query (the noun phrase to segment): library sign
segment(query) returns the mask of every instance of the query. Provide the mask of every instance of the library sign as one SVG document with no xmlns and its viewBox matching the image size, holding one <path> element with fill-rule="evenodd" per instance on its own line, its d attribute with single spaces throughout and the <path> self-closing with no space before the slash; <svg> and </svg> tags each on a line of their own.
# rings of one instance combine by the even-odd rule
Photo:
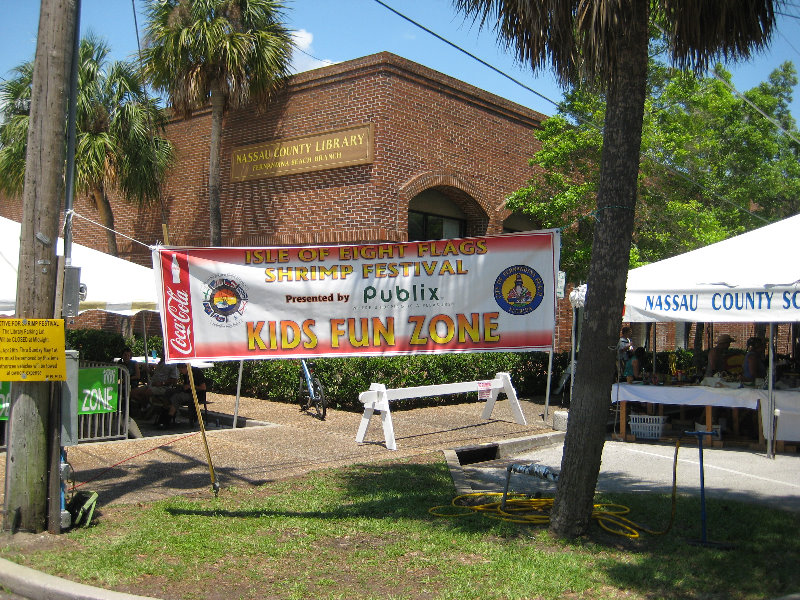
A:
<svg viewBox="0 0 800 600">
<path fill-rule="evenodd" d="M 301 173 L 371 163 L 374 157 L 374 129 L 371 123 L 329 131 L 314 135 L 281 139 L 248 146 L 234 148 L 231 157 L 231 182 L 238 182 L 279 176 L 294 173 Z"/>
</svg>

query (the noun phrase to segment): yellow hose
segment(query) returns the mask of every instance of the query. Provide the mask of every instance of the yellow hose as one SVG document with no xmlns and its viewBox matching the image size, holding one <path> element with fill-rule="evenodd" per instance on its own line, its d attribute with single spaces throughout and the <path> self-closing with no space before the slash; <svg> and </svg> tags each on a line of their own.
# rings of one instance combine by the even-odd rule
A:
<svg viewBox="0 0 800 600">
<path fill-rule="evenodd" d="M 506 495 L 505 509 L 502 508 L 502 492 L 474 492 L 457 496 L 452 500 L 450 505 L 441 505 L 430 508 L 428 512 L 436 517 L 455 518 L 479 513 L 488 517 L 514 523 L 537 525 L 549 525 L 554 498 L 531 498 L 523 494 L 511 493 Z M 630 513 L 630 508 L 623 505 L 604 503 L 595 504 L 591 518 L 596 520 L 599 526 L 610 533 L 635 539 L 643 532 L 653 535 L 664 535 L 671 529 L 676 513 L 677 481 L 677 463 L 680 439 L 676 443 L 673 465 L 672 503 L 669 523 L 663 531 L 654 531 L 623 516 Z M 498 499 L 497 501 L 475 502 L 474 498 Z"/>
</svg>

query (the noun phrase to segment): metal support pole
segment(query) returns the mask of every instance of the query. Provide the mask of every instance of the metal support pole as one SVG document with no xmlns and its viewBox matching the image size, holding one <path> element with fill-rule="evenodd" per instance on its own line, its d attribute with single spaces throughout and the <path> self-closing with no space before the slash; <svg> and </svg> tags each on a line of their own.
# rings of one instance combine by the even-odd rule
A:
<svg viewBox="0 0 800 600">
<path fill-rule="evenodd" d="M 243 371 L 243 359 L 240 359 L 240 362 L 238 374 L 236 396 L 235 405 L 232 428 L 236 429 L 238 422 L 238 415 L 240 400 L 240 393 Z"/>
<path fill-rule="evenodd" d="M 694 436 L 698 439 L 699 455 L 700 481 L 701 522 L 701 538 L 700 542 L 703 546 L 708 544 L 707 533 L 707 519 L 705 498 L 704 485 L 703 441 L 704 436 L 714 436 L 718 434 L 714 431 L 684 431 L 686 435 Z"/>
</svg>

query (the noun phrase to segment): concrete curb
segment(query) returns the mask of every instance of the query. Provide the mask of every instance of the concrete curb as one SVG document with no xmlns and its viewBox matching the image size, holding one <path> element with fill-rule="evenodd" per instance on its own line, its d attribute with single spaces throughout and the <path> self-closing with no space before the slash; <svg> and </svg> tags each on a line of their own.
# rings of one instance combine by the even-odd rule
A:
<svg viewBox="0 0 800 600">
<path fill-rule="evenodd" d="M 563 443 L 566 432 L 553 432 L 526 437 L 510 439 L 494 443 L 481 444 L 477 447 L 497 447 L 497 458 L 506 458 L 533 449 Z M 458 449 L 449 449 L 443 451 L 457 495 L 468 494 L 474 492 L 470 479 L 465 475 L 458 456 Z"/>
<path fill-rule="evenodd" d="M 544 447 L 563 443 L 565 436 L 565 432 L 558 431 L 550 433 L 538 434 L 533 436 L 503 440 L 497 443 L 498 447 L 498 457 L 503 458 L 518 454 L 536 448 Z"/>
<path fill-rule="evenodd" d="M 4 588 L 29 600 L 159 600 L 148 597 L 140 596 L 108 590 L 70 581 L 65 579 L 46 574 L 4 559 L 0 558 L 0 583 Z"/>
</svg>

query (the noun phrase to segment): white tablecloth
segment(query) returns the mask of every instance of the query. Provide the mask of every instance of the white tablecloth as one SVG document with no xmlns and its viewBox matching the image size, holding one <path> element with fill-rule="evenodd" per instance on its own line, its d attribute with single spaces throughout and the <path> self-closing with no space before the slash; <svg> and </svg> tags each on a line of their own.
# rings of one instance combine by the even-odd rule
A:
<svg viewBox="0 0 800 600">
<path fill-rule="evenodd" d="M 621 383 L 612 385 L 612 402 L 622 401 L 697 406 L 716 406 L 755 409 L 760 401 L 763 424 L 769 423 L 768 410 L 769 390 L 750 388 L 716 388 L 705 386 L 659 386 Z M 793 441 L 800 441 L 800 391 L 774 391 L 775 407 L 780 410 L 776 435 L 776 440 Z"/>
<path fill-rule="evenodd" d="M 751 388 L 715 388 L 704 386 L 664 386 L 622 383 L 612 385 L 612 402 L 621 401 L 630 401 L 663 404 L 702 406 L 722 406 L 755 409 L 759 400 L 765 403 L 768 397 L 768 391 Z"/>
</svg>

